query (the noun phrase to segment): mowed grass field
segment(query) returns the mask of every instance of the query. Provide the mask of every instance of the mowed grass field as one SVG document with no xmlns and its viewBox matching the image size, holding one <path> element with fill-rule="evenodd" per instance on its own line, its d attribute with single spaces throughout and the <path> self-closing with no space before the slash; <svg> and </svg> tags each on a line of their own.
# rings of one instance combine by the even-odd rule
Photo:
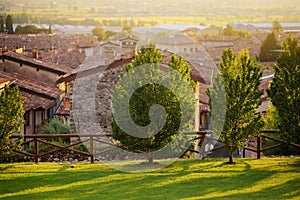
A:
<svg viewBox="0 0 300 200">
<path fill-rule="evenodd" d="M 295 199 L 300 199 L 300 157 L 296 158 L 265 158 L 260 160 L 252 159 L 236 159 L 236 164 L 232 165 L 224 164 L 228 160 L 220 159 L 212 159 L 203 160 L 197 159 L 183 160 L 179 160 L 166 167 L 154 172 L 142 173 L 128 173 L 119 171 L 112 169 L 101 163 L 93 164 L 85 163 L 67 164 L 45 163 L 34 164 L 30 163 L 4 164 L 0 164 L 0 199 L 53 199 L 57 200 L 70 199 L 152 199 L 182 199 L 186 200 L 203 199 Z M 120 162 L 119 165 L 138 166 L 137 160 L 133 162 Z"/>
</svg>

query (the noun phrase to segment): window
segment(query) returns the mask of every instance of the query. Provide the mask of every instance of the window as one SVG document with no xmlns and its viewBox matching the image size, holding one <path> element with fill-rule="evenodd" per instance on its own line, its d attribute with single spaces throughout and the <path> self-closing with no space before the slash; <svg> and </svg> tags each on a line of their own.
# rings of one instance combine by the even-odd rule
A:
<svg viewBox="0 0 300 200">
<path fill-rule="evenodd" d="M 43 111 L 45 110 L 41 111 L 41 120 L 44 121 L 45 119 L 45 111 Z"/>
<path fill-rule="evenodd" d="M 47 113 L 48 117 L 48 119 L 53 119 L 53 108 L 49 108 L 51 109 L 48 109 Z"/>
<path fill-rule="evenodd" d="M 26 127 L 30 126 L 30 111 L 26 111 L 24 116 L 25 124 Z"/>
</svg>

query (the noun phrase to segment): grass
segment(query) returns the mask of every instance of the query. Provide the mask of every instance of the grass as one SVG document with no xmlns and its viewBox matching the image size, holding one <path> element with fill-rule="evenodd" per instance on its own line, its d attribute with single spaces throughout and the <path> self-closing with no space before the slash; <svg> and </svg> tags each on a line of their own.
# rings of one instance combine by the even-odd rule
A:
<svg viewBox="0 0 300 200">
<path fill-rule="evenodd" d="M 0 164 L 0 199 L 53 199 L 57 200 L 70 199 L 164 199 L 182 199 L 186 200 L 203 199 L 300 199 L 300 157 L 296 158 L 265 158 L 260 160 L 248 159 L 236 159 L 236 164 L 232 165 L 223 164 L 228 160 L 219 159 L 209 160 L 190 159 L 192 160 L 179 160 L 168 166 L 157 171 L 139 174 L 122 172 L 112 169 L 101 163 L 93 164 L 84 163 L 70 164 L 41 163 L 37 164 L 28 163 L 6 164 Z M 123 162 L 117 164 L 125 166 L 137 166 L 135 162 Z"/>
</svg>

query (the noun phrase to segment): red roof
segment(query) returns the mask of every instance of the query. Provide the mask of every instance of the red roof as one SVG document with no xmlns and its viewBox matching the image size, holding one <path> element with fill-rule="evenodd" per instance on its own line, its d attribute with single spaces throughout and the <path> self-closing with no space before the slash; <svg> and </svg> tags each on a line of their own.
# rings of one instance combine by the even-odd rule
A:
<svg viewBox="0 0 300 200">
<path fill-rule="evenodd" d="M 38 95 L 30 93 L 31 92 L 21 91 L 20 92 L 21 96 L 25 98 L 26 100 L 24 104 L 23 105 L 24 110 L 26 111 L 31 109 L 42 108 L 46 110 L 54 106 L 55 106 L 55 100 L 50 100 L 47 98 L 42 97 Z"/>
<path fill-rule="evenodd" d="M 15 80 L 16 84 L 21 88 L 34 92 L 38 94 L 44 95 L 50 97 L 54 99 L 58 98 L 63 91 L 58 88 L 48 84 L 32 79 L 26 77 L 18 74 L 0 71 L 0 77 L 12 80 Z"/>
</svg>

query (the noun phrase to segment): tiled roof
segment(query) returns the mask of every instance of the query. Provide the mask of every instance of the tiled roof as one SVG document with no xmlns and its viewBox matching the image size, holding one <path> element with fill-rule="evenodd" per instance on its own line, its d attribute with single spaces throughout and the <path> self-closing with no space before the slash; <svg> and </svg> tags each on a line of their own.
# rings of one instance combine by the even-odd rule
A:
<svg viewBox="0 0 300 200">
<path fill-rule="evenodd" d="M 70 108 L 67 108 L 65 103 L 65 99 L 63 99 L 56 111 L 55 114 L 56 115 L 70 116 Z"/>
<path fill-rule="evenodd" d="M 5 83 L 11 81 L 10 79 L 2 77 L 0 77 L 0 84 Z"/>
<path fill-rule="evenodd" d="M 72 70 L 72 68 L 63 66 L 57 65 L 47 62 L 36 60 L 29 56 L 24 55 L 26 54 L 21 54 L 13 52 L 8 52 L 4 54 L 0 57 L 10 60 L 12 60 L 18 62 L 26 62 L 25 64 L 33 66 L 31 65 L 33 65 L 48 71 L 54 71 L 59 74 L 64 74 Z"/>
<path fill-rule="evenodd" d="M 25 98 L 26 100 L 24 104 L 23 105 L 24 110 L 26 111 L 32 109 L 40 108 L 47 109 L 51 107 L 55 106 L 55 100 L 50 100 L 47 98 L 42 97 L 38 95 L 30 93 L 31 92 L 23 91 L 21 90 L 20 92 L 21 96 Z"/>
<path fill-rule="evenodd" d="M 196 41 L 185 35 L 181 34 L 177 34 L 173 36 L 168 35 L 164 35 L 153 39 L 153 42 L 157 44 L 178 45 L 184 44 L 182 45 L 191 44 L 198 44 L 197 41 Z"/>
<path fill-rule="evenodd" d="M 32 79 L 26 77 L 18 74 L 13 73 L 9 73 L 1 71 L 0 72 L 0 77 L 10 79 L 14 79 L 17 85 L 21 88 L 25 89 L 25 90 L 34 92 L 38 94 L 46 96 L 51 98 L 54 99 L 58 98 L 59 96 L 63 91 L 58 88 L 48 84 Z"/>
</svg>

